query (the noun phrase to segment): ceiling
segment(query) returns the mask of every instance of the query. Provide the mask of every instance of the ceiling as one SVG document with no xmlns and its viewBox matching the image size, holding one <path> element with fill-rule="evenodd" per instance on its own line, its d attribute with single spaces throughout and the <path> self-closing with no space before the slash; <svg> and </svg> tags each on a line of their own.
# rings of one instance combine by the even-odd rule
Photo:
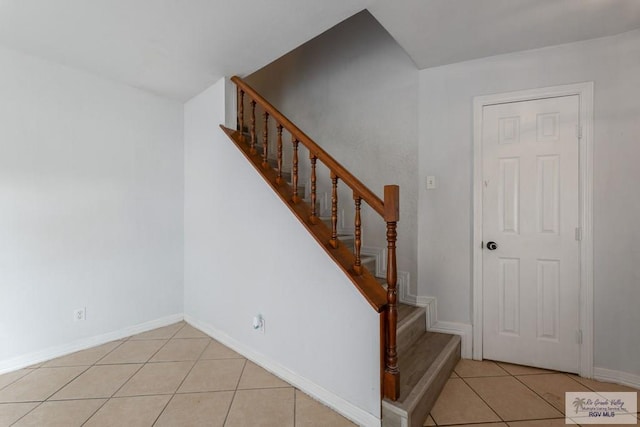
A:
<svg viewBox="0 0 640 427">
<path fill-rule="evenodd" d="M 0 0 L 0 45 L 92 73 L 177 100 L 189 99 L 225 75 L 251 73 L 363 9 L 367 8 L 409 54 L 420 69 L 504 53 L 616 34 L 640 27 L 640 0 L 270 0 Z"/>
<path fill-rule="evenodd" d="M 177 100 L 186 100 L 226 75 L 250 73 L 274 60 L 366 7 L 370 0 L 73 0 L 0 0 L 0 45 L 59 63 L 81 69 Z"/>
<path fill-rule="evenodd" d="M 368 9 L 413 59 L 418 68 L 422 69 L 501 54 L 613 35 L 640 28 L 640 0 L 392 0 L 379 0 Z"/>
</svg>

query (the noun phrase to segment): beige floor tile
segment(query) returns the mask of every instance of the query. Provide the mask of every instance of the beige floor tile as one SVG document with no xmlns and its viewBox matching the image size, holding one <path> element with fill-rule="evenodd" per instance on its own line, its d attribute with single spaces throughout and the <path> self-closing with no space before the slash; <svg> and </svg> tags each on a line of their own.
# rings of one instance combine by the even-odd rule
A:
<svg viewBox="0 0 640 427">
<path fill-rule="evenodd" d="M 29 366 L 25 369 L 36 369 L 42 367 L 46 361 L 44 361 L 39 363 L 37 363 Z"/>
<path fill-rule="evenodd" d="M 173 397 L 154 426 L 155 427 L 164 427 L 187 426 L 197 427 L 201 426 L 214 427 L 223 427 L 227 414 L 233 398 L 234 392 L 228 391 L 226 392 L 198 393 L 188 394 L 178 394 Z"/>
<path fill-rule="evenodd" d="M 450 375 L 450 378 L 460 378 L 453 370 Z"/>
<path fill-rule="evenodd" d="M 510 422 L 509 421 L 508 426 L 513 427 L 564 427 L 566 426 L 564 417 L 560 419 L 533 420 L 524 421 Z"/>
<path fill-rule="evenodd" d="M 34 408 L 40 404 L 35 402 L 31 402 L 29 403 L 12 403 L 0 404 L 0 426 L 3 427 L 12 425 L 16 421 L 22 417 Z"/>
<path fill-rule="evenodd" d="M 478 361 L 466 359 L 461 359 L 455 368 L 455 373 L 462 378 L 471 377 L 500 376 L 510 375 L 494 362 L 490 361 Z"/>
<path fill-rule="evenodd" d="M 536 374 L 555 373 L 559 372 L 532 367 L 520 365 L 512 364 L 501 362 L 496 362 L 502 369 L 506 370 L 509 374 L 514 375 L 527 375 Z"/>
<path fill-rule="evenodd" d="M 458 424 L 450 427 L 507 427 L 507 424 L 503 422 L 497 422 L 493 423 L 484 423 L 464 424 Z"/>
<path fill-rule="evenodd" d="M 0 402 L 14 402 L 41 401 L 45 400 L 54 393 L 76 377 L 86 369 L 86 367 L 61 367 L 57 368 L 41 368 L 36 370 L 30 374 L 21 378 L 0 391 Z"/>
<path fill-rule="evenodd" d="M 210 339 L 206 338 L 202 338 L 200 339 L 172 339 L 153 356 L 150 361 L 153 362 L 188 361 L 193 360 L 197 360 L 209 343 Z"/>
<path fill-rule="evenodd" d="M 423 427 L 429 427 L 436 426 L 436 424 L 430 414 L 425 421 L 423 425 Z"/>
<path fill-rule="evenodd" d="M 640 412 L 640 390 L 630 387 L 623 385 L 598 381 L 580 377 L 576 375 L 569 375 L 573 380 L 577 381 L 588 388 L 594 391 L 611 392 L 619 391 L 624 392 L 637 392 L 637 407 Z"/>
<path fill-rule="evenodd" d="M 106 399 L 88 399 L 84 400 L 76 400 L 49 402 L 45 402 L 27 415 L 14 425 L 16 427 L 40 427 L 44 426 L 51 427 L 79 427 L 101 407 L 106 401 Z"/>
<path fill-rule="evenodd" d="M 469 378 L 465 380 L 495 412 L 505 421 L 510 421 L 553 418 L 562 417 L 561 413 L 512 376 L 507 377 Z"/>
<path fill-rule="evenodd" d="M 209 336 L 197 329 L 188 324 L 186 324 L 173 338 L 210 338 Z"/>
<path fill-rule="evenodd" d="M 109 398 L 141 368 L 142 364 L 123 364 L 119 365 L 101 365 L 93 366 L 50 398 L 50 400 L 83 399 L 84 398 Z"/>
<path fill-rule="evenodd" d="M 572 392 L 589 391 L 587 388 L 573 380 L 564 374 L 542 374 L 540 375 L 528 375 L 518 376 L 517 378 L 526 385 L 564 414 L 565 404 L 565 392 Z"/>
<path fill-rule="evenodd" d="M 640 392 L 640 390 L 630 387 L 623 385 L 612 383 L 598 381 L 577 376 L 578 375 L 569 374 L 569 377 L 579 382 L 590 389 L 594 391 L 621 391 L 636 392 Z"/>
<path fill-rule="evenodd" d="M 638 422 L 632 418 L 630 414 L 628 415 L 621 415 L 616 417 L 618 422 L 615 424 L 591 424 L 581 423 L 580 418 L 574 418 L 574 421 L 579 425 L 586 427 L 610 427 L 614 426 L 621 427 L 628 427 L 637 426 Z"/>
<path fill-rule="evenodd" d="M 491 408 L 481 400 L 473 390 L 461 379 L 449 379 L 445 385 L 442 392 L 431 411 L 431 415 L 434 421 L 439 425 L 444 425 L 501 421 Z"/>
<path fill-rule="evenodd" d="M 0 376 L 0 389 L 1 389 L 34 371 L 33 369 L 22 369 L 1 375 Z"/>
<path fill-rule="evenodd" d="M 180 393 L 216 391 L 235 390 L 239 380 L 245 363 L 245 359 L 224 359 L 222 360 L 201 360 L 197 362 L 187 377 L 178 391 Z"/>
<path fill-rule="evenodd" d="M 133 341 L 127 341 L 100 360 L 96 364 L 110 364 L 133 363 L 146 363 L 168 340 L 135 340 Z"/>
<path fill-rule="evenodd" d="M 116 394 L 116 396 L 134 396 L 141 395 L 170 394 L 174 393 L 178 388 L 187 375 L 194 364 L 194 361 L 184 361 L 182 362 L 164 362 L 145 364 Z"/>
<path fill-rule="evenodd" d="M 210 344 L 207 347 L 204 352 L 199 359 L 224 359 L 239 358 L 243 358 L 243 356 L 230 349 L 222 344 L 215 340 L 211 340 Z"/>
<path fill-rule="evenodd" d="M 155 329 L 146 332 L 131 336 L 128 340 L 138 340 L 161 339 L 169 339 L 173 337 L 185 324 L 184 322 L 178 322 L 178 323 Z"/>
<path fill-rule="evenodd" d="M 148 427 L 153 424 L 169 400 L 171 396 L 166 395 L 162 396 L 144 396 L 121 398 L 112 398 L 93 416 L 87 422 L 83 427 L 111 427 L 115 426 L 140 427 Z"/>
<path fill-rule="evenodd" d="M 54 359 L 44 363 L 43 367 L 79 366 L 88 366 L 92 365 L 123 343 L 122 341 L 114 341 L 102 345 Z"/>
<path fill-rule="evenodd" d="M 629 414 L 620 414 L 616 415 L 616 424 L 587 424 L 583 422 L 585 417 L 574 417 L 576 416 L 571 417 L 575 423 L 587 427 L 609 426 L 616 425 L 636 425 L 640 424 L 638 420 L 638 414 L 631 413 Z"/>
<path fill-rule="evenodd" d="M 299 390 L 295 390 L 295 427 L 355 427 L 356 425 L 350 421 L 326 406 L 310 397 Z"/>
<path fill-rule="evenodd" d="M 262 426 L 267 427 L 294 427 L 294 388 L 281 388 L 279 389 L 243 390 L 237 391 L 229 412 L 225 427 L 242 427 L 251 426 L 258 427 Z"/>
<path fill-rule="evenodd" d="M 238 387 L 238 389 L 250 389 L 267 388 L 290 387 L 290 385 L 261 367 L 249 361 L 247 361 L 242 374 Z"/>
</svg>

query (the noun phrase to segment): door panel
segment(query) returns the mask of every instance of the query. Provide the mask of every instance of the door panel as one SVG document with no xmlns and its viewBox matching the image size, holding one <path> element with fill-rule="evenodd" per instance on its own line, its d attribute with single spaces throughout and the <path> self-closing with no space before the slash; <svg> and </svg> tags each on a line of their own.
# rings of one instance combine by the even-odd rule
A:
<svg viewBox="0 0 640 427">
<path fill-rule="evenodd" d="M 577 135 L 579 96 L 568 96 L 486 106 L 483 109 L 482 153 L 483 157 L 483 240 L 496 242 L 496 250 L 483 249 L 483 358 L 578 373 L 579 351 L 577 336 L 579 325 L 579 243 L 575 238 L 575 231 L 579 224 L 578 140 Z"/>
</svg>

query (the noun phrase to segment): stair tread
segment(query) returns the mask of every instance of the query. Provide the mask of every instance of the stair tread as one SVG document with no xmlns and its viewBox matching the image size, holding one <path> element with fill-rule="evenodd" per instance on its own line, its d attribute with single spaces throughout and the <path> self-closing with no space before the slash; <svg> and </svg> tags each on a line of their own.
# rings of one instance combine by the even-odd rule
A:
<svg viewBox="0 0 640 427">
<path fill-rule="evenodd" d="M 424 307 L 414 306 L 402 303 L 397 304 L 398 316 L 398 327 L 402 325 L 403 321 L 409 317 L 413 312 L 424 310 Z M 380 279 L 386 284 L 386 280 Z"/>
<path fill-rule="evenodd" d="M 461 340 L 459 336 L 425 331 L 419 335 L 412 345 L 400 352 L 398 365 L 400 372 L 400 395 L 398 401 L 392 401 L 386 398 L 382 400 L 383 426 L 394 426 L 421 427 L 434 405 L 460 358 Z"/>
<path fill-rule="evenodd" d="M 401 373 L 400 378 L 400 398 L 397 402 L 401 404 L 411 395 L 411 391 L 420 381 L 434 362 L 451 341 L 456 339 L 459 340 L 459 336 L 425 331 L 405 353 L 399 355 L 398 367 Z"/>
</svg>

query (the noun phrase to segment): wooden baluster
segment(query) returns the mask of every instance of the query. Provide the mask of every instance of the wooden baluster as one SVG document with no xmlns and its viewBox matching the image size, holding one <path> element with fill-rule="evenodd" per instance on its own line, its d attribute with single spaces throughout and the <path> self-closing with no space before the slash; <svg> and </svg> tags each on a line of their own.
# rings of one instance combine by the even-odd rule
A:
<svg viewBox="0 0 640 427">
<path fill-rule="evenodd" d="M 387 329 L 385 363 L 385 369 L 383 381 L 384 396 L 392 400 L 398 400 L 400 389 L 400 375 L 398 367 L 397 344 L 397 271 L 396 258 L 397 222 L 399 218 L 399 187 L 395 185 L 384 186 L 384 219 L 387 225 L 387 301 Z"/>
<path fill-rule="evenodd" d="M 278 169 L 276 181 L 278 184 L 282 184 L 283 180 L 282 177 L 283 155 L 283 149 L 282 136 L 283 126 L 278 123 L 277 130 L 277 167 Z"/>
<path fill-rule="evenodd" d="M 252 99 L 251 104 L 251 123 L 250 132 L 251 136 L 250 147 L 250 152 L 253 154 L 257 153 L 256 152 L 255 146 L 256 144 L 256 116 L 255 118 L 256 101 Z"/>
<path fill-rule="evenodd" d="M 265 169 L 268 165 L 268 125 L 269 113 L 265 111 L 263 114 L 263 146 L 262 165 Z"/>
<path fill-rule="evenodd" d="M 358 275 L 362 273 L 361 256 L 361 234 L 362 236 L 361 227 L 361 204 L 362 198 L 354 192 L 355 210 L 355 221 L 354 244 L 355 260 L 353 270 Z"/>
<path fill-rule="evenodd" d="M 332 187 L 331 210 L 331 227 L 332 227 L 330 243 L 333 248 L 338 248 L 337 229 L 338 195 L 337 191 L 338 177 L 334 172 L 331 172 Z"/>
<path fill-rule="evenodd" d="M 238 87 L 238 94 L 237 117 L 237 130 L 239 131 L 241 140 L 244 141 L 244 91 Z"/>
<path fill-rule="evenodd" d="M 299 142 L 296 138 L 292 136 L 293 151 L 292 162 L 292 178 L 293 194 L 292 201 L 297 204 L 300 200 L 298 193 L 298 146 Z"/>
<path fill-rule="evenodd" d="M 317 157 L 310 152 L 311 170 L 311 190 L 310 194 L 311 202 L 311 219 L 310 217 L 311 222 L 315 224 L 317 221 L 317 208 L 316 204 L 317 194 L 316 195 L 317 190 L 317 186 L 316 167 Z"/>
</svg>

